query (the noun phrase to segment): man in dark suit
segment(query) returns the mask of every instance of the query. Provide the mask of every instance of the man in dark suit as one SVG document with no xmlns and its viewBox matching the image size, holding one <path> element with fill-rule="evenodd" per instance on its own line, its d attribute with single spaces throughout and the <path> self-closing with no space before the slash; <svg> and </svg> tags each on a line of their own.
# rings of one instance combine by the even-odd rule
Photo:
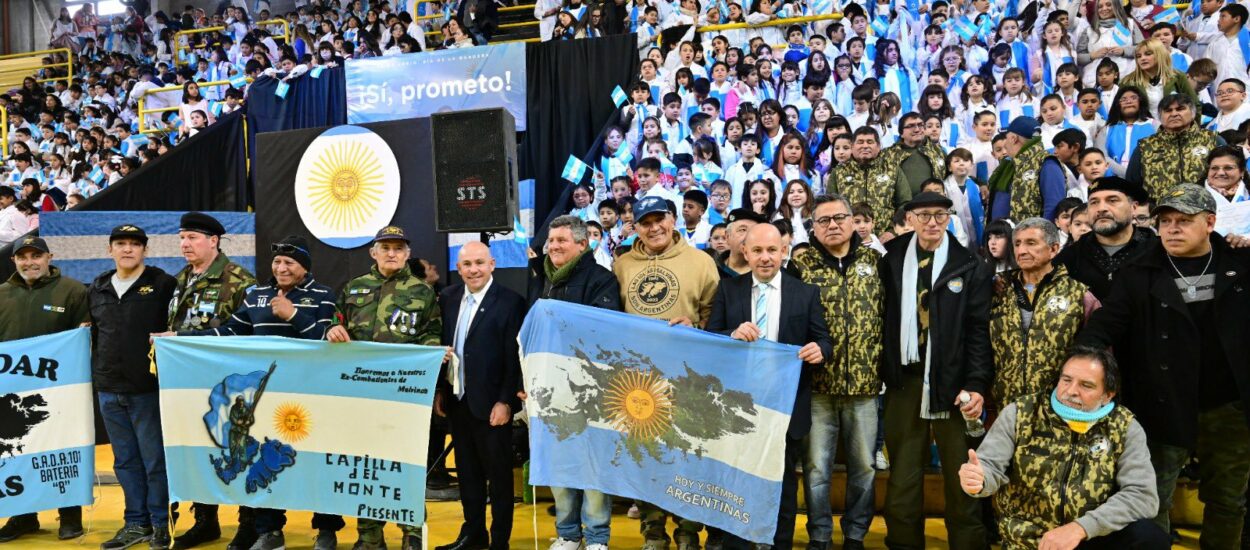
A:
<svg viewBox="0 0 1250 550">
<path fill-rule="evenodd" d="M 516 392 L 520 389 L 521 377 L 517 338 L 527 307 L 524 298 L 501 285 L 493 284 L 494 260 L 487 246 L 479 242 L 471 242 L 462 247 L 457 264 L 458 272 L 465 283 L 447 288 L 441 294 L 443 322 L 443 343 L 451 348 L 454 357 L 441 377 L 434 404 L 435 414 L 448 416 L 453 436 L 464 520 L 457 540 L 436 550 L 507 550 L 512 527 L 513 495 L 511 417 L 521 406 Z M 488 538 L 485 521 L 488 485 L 493 518 Z"/>
<path fill-rule="evenodd" d="M 777 228 L 770 224 L 759 224 L 750 229 L 744 242 L 745 254 L 752 272 L 720 281 L 706 330 L 727 335 L 739 340 L 751 342 L 761 339 L 802 346 L 797 356 L 804 362 L 800 376 L 797 394 L 787 433 L 780 508 L 773 548 L 779 549 L 792 547 L 797 505 L 797 480 L 795 469 L 801 458 L 801 441 L 811 428 L 811 369 L 823 366 L 824 358 L 830 355 L 832 343 L 817 288 L 780 271 L 788 251 Z M 724 549 L 751 549 L 753 545 L 731 534 L 725 534 Z"/>
</svg>

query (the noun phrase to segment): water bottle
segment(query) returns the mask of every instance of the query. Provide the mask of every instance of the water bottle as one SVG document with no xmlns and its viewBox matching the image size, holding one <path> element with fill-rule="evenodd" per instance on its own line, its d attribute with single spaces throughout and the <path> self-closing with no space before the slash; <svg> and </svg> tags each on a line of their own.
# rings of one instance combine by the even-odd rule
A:
<svg viewBox="0 0 1250 550">
<path fill-rule="evenodd" d="M 985 427 L 979 416 L 969 418 L 965 415 L 966 433 L 969 437 L 976 438 L 982 437 L 985 433 Z M 959 400 L 962 405 L 966 405 L 971 401 L 971 397 L 969 393 L 965 391 L 961 391 L 959 395 Z"/>
</svg>

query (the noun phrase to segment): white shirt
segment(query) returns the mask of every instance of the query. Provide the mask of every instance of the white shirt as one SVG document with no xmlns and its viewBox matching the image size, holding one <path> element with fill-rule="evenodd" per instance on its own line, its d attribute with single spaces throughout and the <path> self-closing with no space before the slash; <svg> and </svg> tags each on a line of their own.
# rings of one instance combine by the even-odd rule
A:
<svg viewBox="0 0 1250 550">
<path fill-rule="evenodd" d="M 1213 39 L 1207 48 L 1204 57 L 1213 60 L 1217 67 L 1217 78 L 1214 82 L 1218 83 L 1230 78 L 1237 78 L 1244 82 L 1248 81 L 1246 66 L 1247 62 L 1243 59 L 1238 36 L 1228 37 L 1226 35 L 1220 34 Z"/>
<path fill-rule="evenodd" d="M 1236 130 L 1245 121 L 1250 118 L 1250 102 L 1244 102 L 1230 113 L 1220 112 L 1214 119 L 1208 128 L 1217 132 L 1221 132 L 1227 130 Z"/>
<path fill-rule="evenodd" d="M 118 297 L 123 296 L 132 286 L 142 274 L 143 270 L 141 270 L 130 278 L 126 279 L 121 278 L 115 271 L 111 278 L 111 283 Z"/>
<path fill-rule="evenodd" d="M 471 327 L 474 318 L 481 307 L 485 295 L 493 283 L 493 277 L 491 277 L 483 287 L 478 292 L 470 292 L 466 284 L 464 297 L 462 297 L 460 313 L 463 314 L 466 301 L 469 296 L 473 297 L 475 307 L 468 313 L 469 317 L 467 322 L 466 327 Z M 459 318 L 456 323 L 459 324 Z"/>
<path fill-rule="evenodd" d="M 781 284 L 782 276 L 779 271 L 771 281 L 767 282 L 768 292 L 765 305 L 767 314 L 766 323 L 762 337 L 775 342 L 778 337 L 781 318 Z M 759 286 L 762 282 L 753 273 L 752 278 L 751 307 L 752 311 L 752 323 L 758 318 L 756 306 L 760 290 Z"/>
</svg>

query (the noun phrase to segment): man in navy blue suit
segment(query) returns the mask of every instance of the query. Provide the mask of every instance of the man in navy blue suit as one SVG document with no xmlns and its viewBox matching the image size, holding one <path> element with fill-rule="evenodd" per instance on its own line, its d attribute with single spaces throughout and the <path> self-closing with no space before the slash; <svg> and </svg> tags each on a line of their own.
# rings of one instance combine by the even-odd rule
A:
<svg viewBox="0 0 1250 550">
<path fill-rule="evenodd" d="M 777 228 L 770 224 L 759 224 L 749 230 L 743 245 L 746 258 L 752 272 L 722 280 L 717 290 L 706 330 L 723 334 L 748 342 L 764 339 L 801 346 L 798 356 L 803 362 L 796 398 L 787 433 L 781 497 L 777 527 L 772 546 L 779 549 L 792 547 L 797 505 L 797 480 L 795 469 L 801 458 L 801 441 L 811 427 L 811 403 L 810 370 L 823 366 L 824 358 L 830 355 L 832 343 L 817 288 L 780 271 L 788 251 Z M 744 550 L 753 548 L 753 544 L 727 533 L 723 548 Z"/>
<path fill-rule="evenodd" d="M 517 339 L 527 308 L 525 298 L 493 281 L 494 260 L 487 245 L 472 241 L 461 248 L 456 268 L 465 283 L 449 287 L 440 294 L 443 319 L 443 343 L 451 347 L 455 357 L 441 376 L 434 406 L 435 413 L 449 418 L 455 449 L 464 521 L 457 540 L 436 550 L 498 550 L 507 549 L 512 527 L 513 494 L 511 418 L 521 408 L 517 394 L 521 386 L 521 371 Z M 488 538 L 486 526 L 486 508 L 488 492 L 493 517 Z"/>
</svg>

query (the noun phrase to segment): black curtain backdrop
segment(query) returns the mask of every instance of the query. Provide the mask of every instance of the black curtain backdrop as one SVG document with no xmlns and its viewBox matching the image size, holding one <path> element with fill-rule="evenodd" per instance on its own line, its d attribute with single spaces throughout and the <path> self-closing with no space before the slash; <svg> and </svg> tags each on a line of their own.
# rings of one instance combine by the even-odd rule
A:
<svg viewBox="0 0 1250 550">
<path fill-rule="evenodd" d="M 535 220 L 546 220 L 551 212 L 563 204 L 561 197 L 567 184 L 560 175 L 570 154 L 582 157 L 593 148 L 604 127 L 604 121 L 613 120 L 616 109 L 611 94 L 615 87 L 627 88 L 639 73 L 639 59 L 634 34 L 627 34 L 586 40 L 556 41 L 528 44 L 526 50 L 527 86 L 527 129 L 520 144 L 521 172 L 523 178 L 535 179 Z M 535 234 L 533 242 L 542 243 Z"/>
<path fill-rule="evenodd" d="M 286 98 L 280 98 L 275 94 L 279 81 L 272 78 L 260 78 L 250 85 L 247 100 L 249 113 L 254 117 L 258 133 L 333 126 L 347 123 L 345 79 L 345 68 L 341 66 L 323 70 L 317 79 L 307 74 L 291 82 Z"/>
<path fill-rule="evenodd" d="M 290 235 L 302 235 L 310 241 L 314 277 L 336 290 L 350 279 L 366 273 L 373 263 L 368 253 L 368 245 L 348 250 L 332 247 L 312 237 L 300 217 L 294 201 L 295 175 L 307 146 L 326 128 L 310 129 L 260 134 L 257 139 L 257 158 L 267 159 L 256 166 L 257 205 L 256 210 L 257 276 L 263 280 L 270 278 L 269 264 L 262 260 L 270 257 L 268 245 Z M 429 118 L 361 124 L 387 141 L 397 159 L 402 185 L 398 207 L 392 223 L 403 227 L 411 242 L 413 257 L 432 259 L 445 271 L 447 259 L 447 236 L 435 231 L 433 172 L 431 134 Z"/>
<path fill-rule="evenodd" d="M 225 116 L 158 159 L 143 166 L 120 181 L 83 202 L 77 209 L 95 211 L 184 211 L 191 210 L 222 211 L 246 211 L 250 204 L 250 186 L 246 165 L 245 138 L 254 140 L 253 131 L 241 111 Z"/>
</svg>

